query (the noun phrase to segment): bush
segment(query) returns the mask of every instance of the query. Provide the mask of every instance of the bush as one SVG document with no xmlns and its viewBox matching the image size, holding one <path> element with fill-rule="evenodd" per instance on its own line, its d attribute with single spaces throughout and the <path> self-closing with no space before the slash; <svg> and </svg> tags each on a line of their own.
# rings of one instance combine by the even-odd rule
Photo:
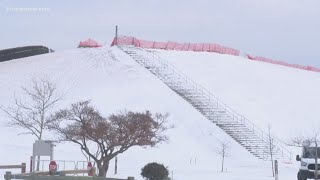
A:
<svg viewBox="0 0 320 180">
<path fill-rule="evenodd" d="M 153 162 L 154 163 L 149 163 L 142 168 L 141 171 L 141 176 L 147 180 L 161 180 L 168 179 L 169 172 L 167 168 L 162 164 L 160 164 Z"/>
</svg>

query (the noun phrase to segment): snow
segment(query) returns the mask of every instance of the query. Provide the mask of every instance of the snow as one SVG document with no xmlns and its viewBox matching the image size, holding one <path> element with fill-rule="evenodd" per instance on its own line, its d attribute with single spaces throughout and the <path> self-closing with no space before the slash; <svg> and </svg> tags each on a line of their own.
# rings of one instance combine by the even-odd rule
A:
<svg viewBox="0 0 320 180">
<path fill-rule="evenodd" d="M 306 129 L 313 129 L 320 126 L 319 116 L 320 96 L 319 97 L 320 87 L 320 73 L 312 72 L 260 62 L 250 61 L 241 57 L 211 53 L 199 53 L 158 50 L 159 55 L 164 58 L 194 80 L 208 89 L 228 105 L 263 129 L 267 129 L 269 123 L 274 133 L 283 140 L 287 139 Z M 289 127 L 285 131 L 283 127 Z"/>
<path fill-rule="evenodd" d="M 65 107 L 76 101 L 91 99 L 93 104 L 105 115 L 125 109 L 135 111 L 143 111 L 147 109 L 153 112 L 169 112 L 168 124 L 173 126 L 167 133 L 170 139 L 168 143 L 161 144 L 154 148 L 146 148 L 134 147 L 118 157 L 118 174 L 114 175 L 114 161 L 111 162 L 108 177 L 121 177 L 134 176 L 137 180 L 142 179 L 140 175 L 141 168 L 149 162 L 159 162 L 169 167 L 170 175 L 176 180 L 210 179 L 241 180 L 258 179 L 273 180 L 270 163 L 259 160 L 254 157 L 216 126 L 205 118 L 189 104 L 153 75 L 125 54 L 115 47 L 103 47 L 95 49 L 77 49 L 14 60 L 0 63 L 0 106 L 7 107 L 12 101 L 13 93 L 19 95 L 21 85 L 27 85 L 32 78 L 39 76 L 48 78 L 55 82 L 65 97 L 58 107 Z M 320 91 L 320 74 L 256 62 L 246 61 L 238 57 L 209 53 L 184 52 L 166 51 L 157 50 L 156 53 L 165 58 L 184 72 L 190 77 L 209 89 L 226 103 L 264 129 L 267 123 L 271 123 L 273 132 L 283 139 L 290 137 L 299 127 L 308 128 L 318 124 L 316 116 L 320 98 L 316 93 Z M 34 138 L 28 135 L 16 135 L 23 130 L 3 126 L 6 120 L 5 116 L 0 116 L 1 130 L 0 135 L 0 164 L 19 164 L 23 162 L 29 164 Z M 82 161 L 86 160 L 79 150 L 77 146 L 69 143 L 65 143 L 56 145 L 55 154 L 55 160 Z M 220 141 L 229 141 L 231 145 L 230 155 L 226 160 L 225 165 L 227 172 L 220 173 L 221 158 L 216 152 Z M 288 180 L 296 177 L 297 165 L 280 163 L 280 179 Z M 75 162 L 66 162 L 67 166 L 71 167 Z M 4 171 L 0 171 L 1 179 Z"/>
</svg>

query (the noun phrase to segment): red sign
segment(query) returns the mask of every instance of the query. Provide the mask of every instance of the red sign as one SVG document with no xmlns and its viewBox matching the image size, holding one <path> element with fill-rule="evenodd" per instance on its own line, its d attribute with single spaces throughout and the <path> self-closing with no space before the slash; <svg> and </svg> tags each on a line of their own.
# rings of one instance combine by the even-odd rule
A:
<svg viewBox="0 0 320 180">
<path fill-rule="evenodd" d="M 88 162 L 87 169 L 91 169 L 93 167 L 91 162 Z"/>
<path fill-rule="evenodd" d="M 57 165 L 55 161 L 50 161 L 49 168 L 49 170 L 50 172 L 58 170 L 57 169 Z"/>
</svg>

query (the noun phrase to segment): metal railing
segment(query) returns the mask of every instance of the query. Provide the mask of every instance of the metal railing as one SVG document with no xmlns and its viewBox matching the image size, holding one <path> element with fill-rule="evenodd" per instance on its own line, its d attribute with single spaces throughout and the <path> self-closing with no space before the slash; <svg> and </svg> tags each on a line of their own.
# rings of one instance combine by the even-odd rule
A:
<svg viewBox="0 0 320 180">
<path fill-rule="evenodd" d="M 89 162 L 91 162 L 94 167 L 94 162 L 92 161 L 77 161 L 59 160 L 55 160 L 55 161 L 57 164 L 57 170 L 73 170 L 82 169 L 86 169 Z M 41 171 L 45 171 L 49 170 L 49 164 L 51 160 L 40 160 L 40 166 L 39 170 Z"/>
<path fill-rule="evenodd" d="M 25 173 L 26 171 L 26 163 L 21 163 L 21 165 L 0 165 L 0 169 L 7 169 L 5 170 L 10 169 L 21 169 L 21 173 Z"/>
<path fill-rule="evenodd" d="M 183 82 L 184 82 L 194 90 L 202 95 L 207 98 L 210 103 L 214 104 L 221 109 L 225 111 L 225 113 L 229 115 L 233 120 L 243 125 L 249 129 L 257 135 L 263 141 L 270 144 L 270 139 L 268 134 L 258 127 L 252 122 L 242 115 L 238 113 L 232 108 L 227 105 L 207 89 L 203 86 L 195 82 L 185 74 L 181 71 L 171 64 L 166 60 L 158 55 L 154 50 L 148 50 L 140 48 L 134 47 L 130 47 L 118 46 L 121 50 L 125 51 L 139 51 L 143 53 L 143 57 L 138 53 L 137 56 L 141 56 L 140 59 L 145 67 L 151 66 L 151 64 L 159 70 L 160 69 L 165 70 L 167 74 L 169 72 Z M 272 143 L 276 148 L 276 150 L 281 152 L 283 156 L 285 156 L 290 160 L 292 160 L 292 153 L 284 147 L 282 141 L 272 136 Z M 173 78 L 173 81 L 176 81 L 178 80 Z M 158 68 L 157 66 L 155 63 L 158 63 Z M 133 57 L 136 61 L 138 60 Z M 211 120 L 213 119 L 206 117 Z M 158 73 L 157 75 L 162 75 Z M 173 84 L 177 82 L 172 82 Z"/>
</svg>

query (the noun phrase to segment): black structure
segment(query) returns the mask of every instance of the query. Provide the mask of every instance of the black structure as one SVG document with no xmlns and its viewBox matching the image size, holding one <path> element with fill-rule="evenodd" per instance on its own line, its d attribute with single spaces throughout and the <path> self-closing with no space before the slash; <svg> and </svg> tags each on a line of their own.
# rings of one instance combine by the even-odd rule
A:
<svg viewBox="0 0 320 180">
<path fill-rule="evenodd" d="M 8 49 L 0 50 L 0 62 L 6 61 L 14 59 L 22 58 L 31 56 L 43 54 L 51 52 L 55 52 L 53 50 L 48 48 L 49 47 L 41 46 L 23 46 L 25 47 L 20 47 L 12 48 Z"/>
</svg>

